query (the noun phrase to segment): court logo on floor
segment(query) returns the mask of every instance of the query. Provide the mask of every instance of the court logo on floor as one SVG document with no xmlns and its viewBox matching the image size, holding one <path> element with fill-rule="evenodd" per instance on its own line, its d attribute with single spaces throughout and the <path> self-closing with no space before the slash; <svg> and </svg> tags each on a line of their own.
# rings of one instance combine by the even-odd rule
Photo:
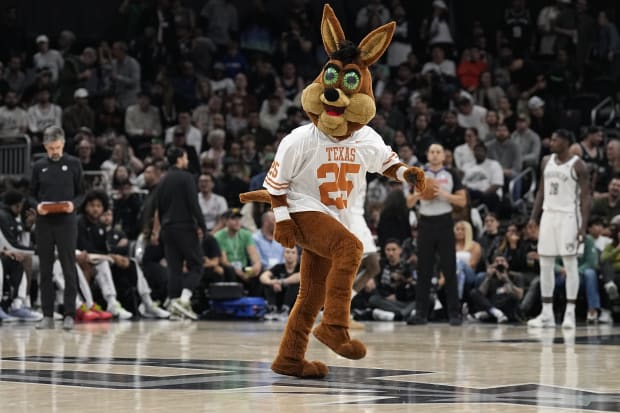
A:
<svg viewBox="0 0 620 413">
<path fill-rule="evenodd" d="M 5 357 L 1 361 L 16 361 L 25 364 L 25 369 L 0 369 L 0 381 L 86 387 L 91 388 L 117 389 L 216 390 L 221 391 L 245 389 L 257 393 L 273 393 L 276 386 L 281 386 L 284 392 L 295 394 L 320 394 L 326 397 L 326 404 L 359 404 L 368 405 L 391 404 L 434 404 L 438 403 L 459 404 L 484 404 L 495 403 L 616 412 L 620 410 L 620 393 L 598 393 L 534 384 L 524 384 L 486 388 L 475 388 L 414 382 L 415 375 L 432 373 L 420 371 L 332 367 L 327 378 L 318 380 L 297 379 L 278 375 L 271 371 L 268 363 L 231 360 L 203 360 L 111 358 L 95 358 L 34 356 L 30 357 Z M 139 366 L 176 369 L 184 369 L 188 374 L 142 375 L 87 371 L 73 368 L 76 364 L 117 366 L 114 370 L 118 371 L 120 366 Z M 38 368 L 28 369 L 28 363 L 36 363 Z M 48 362 L 50 369 L 41 368 Z M 58 364 L 66 364 L 61 371 Z"/>
</svg>

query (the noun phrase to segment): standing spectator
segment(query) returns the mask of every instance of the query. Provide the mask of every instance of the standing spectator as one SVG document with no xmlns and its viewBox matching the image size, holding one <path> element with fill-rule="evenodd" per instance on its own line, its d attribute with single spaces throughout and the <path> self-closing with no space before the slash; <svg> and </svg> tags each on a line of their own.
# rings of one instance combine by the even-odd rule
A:
<svg viewBox="0 0 620 413">
<path fill-rule="evenodd" d="M 157 191 L 157 214 L 160 224 L 155 226 L 152 233 L 152 239 L 158 239 L 160 228 L 169 273 L 168 296 L 170 300 L 169 311 L 178 316 L 184 316 L 196 321 L 197 316 L 192 309 L 190 301 L 194 290 L 199 284 L 202 276 L 203 254 L 200 243 L 201 238 L 207 231 L 203 216 L 199 206 L 195 182 L 192 176 L 186 171 L 188 164 L 187 153 L 181 149 L 173 147 L 167 150 L 167 161 L 172 166 L 162 180 Z M 184 262 L 188 272 L 183 272 Z"/>
<path fill-rule="evenodd" d="M 203 215 L 207 231 L 211 232 L 215 227 L 221 215 L 225 213 L 228 209 L 228 205 L 225 198 L 213 192 L 213 188 L 215 187 L 215 179 L 213 175 L 209 173 L 204 173 L 199 177 L 198 184 L 199 191 L 198 196 L 198 202 Z"/>
<path fill-rule="evenodd" d="M 487 68 L 487 63 L 483 58 L 479 49 L 478 48 L 464 49 L 461 55 L 461 60 L 457 68 L 457 74 L 461 87 L 469 92 L 474 93 L 478 87 L 481 75 Z"/>
<path fill-rule="evenodd" d="M 433 14 L 430 20 L 428 18 L 424 20 L 421 26 L 421 40 L 426 42 L 429 46 L 441 45 L 445 47 L 451 47 L 454 43 L 449 24 L 448 8 L 446 4 L 443 0 L 434 0 L 432 4 L 433 8 Z"/>
<path fill-rule="evenodd" d="M 570 154 L 569 149 L 574 140 L 571 132 L 561 129 L 552 134 L 551 145 L 552 155 L 544 159 L 541 168 L 541 180 L 530 219 L 537 222 L 542 211 L 538 249 L 540 257 L 540 285 L 543 307 L 541 314 L 527 323 L 530 327 L 555 327 L 555 318 L 553 312 L 553 296 L 555 280 L 553 271 L 554 257 L 561 255 L 567 275 L 566 284 L 567 303 L 562 328 L 575 329 L 575 305 L 579 284 L 577 258 L 579 244 L 584 242 L 590 210 L 588 179 L 586 166 L 579 158 Z"/>
<path fill-rule="evenodd" d="M 283 99 L 281 95 L 275 93 L 270 96 L 262 103 L 259 115 L 260 125 L 272 134 L 275 134 L 281 121 L 285 119 L 287 110 L 292 103 L 287 99 Z"/>
<path fill-rule="evenodd" d="M 554 29 L 556 20 L 560 11 L 559 4 L 565 1 L 571 1 L 569 0 L 555 0 L 554 4 L 550 4 L 545 7 L 543 7 L 539 13 L 537 20 L 537 24 L 539 35 L 539 45 L 538 52 L 541 57 L 548 58 L 554 55 L 556 49 L 555 48 L 557 34 Z"/>
<path fill-rule="evenodd" d="M 195 127 L 191 124 L 191 114 L 185 110 L 178 113 L 178 124 L 169 128 L 166 130 L 165 143 L 168 144 L 172 143 L 176 129 L 182 130 L 185 134 L 185 139 L 186 143 L 195 149 L 196 154 L 202 153 L 202 135 L 199 129 Z"/>
<path fill-rule="evenodd" d="M 516 144 L 520 151 L 521 157 L 523 163 L 522 168 L 531 167 L 536 168 L 539 164 L 541 149 L 541 140 L 537 133 L 529 128 L 529 119 L 524 115 L 519 115 L 516 125 L 516 128 L 509 139 Z"/>
<path fill-rule="evenodd" d="M 541 152 L 543 156 L 549 154 L 549 146 L 551 135 L 557 127 L 557 125 L 551 114 L 546 109 L 544 100 L 537 96 L 533 96 L 528 101 L 528 107 L 530 114 L 530 128 L 540 136 L 542 145 Z"/>
<path fill-rule="evenodd" d="M 111 75 L 120 108 L 127 108 L 136 102 L 141 83 L 141 72 L 140 65 L 137 60 L 132 57 L 127 55 L 127 45 L 123 42 L 115 42 L 112 46 L 112 54 L 113 58 Z"/>
<path fill-rule="evenodd" d="M 598 23 L 600 27 L 599 32 L 599 38 L 597 52 L 600 61 L 610 77 L 616 81 L 620 73 L 620 36 L 617 28 L 615 24 L 609 20 L 608 14 L 604 11 L 600 11 L 598 17 Z"/>
<path fill-rule="evenodd" d="M 392 187 L 385 200 L 383 206 L 380 216 L 377 231 L 378 238 L 377 243 L 380 248 L 384 248 L 388 239 L 396 239 L 400 243 L 410 236 L 409 211 L 407 207 L 407 201 L 403 193 L 401 183 L 393 183 L 394 187 Z"/>
<path fill-rule="evenodd" d="M 456 275 L 456 256 L 452 214 L 453 206 L 465 207 L 467 200 L 466 193 L 456 173 L 443 167 L 445 152 L 441 145 L 434 144 L 429 147 L 427 156 L 429 163 L 426 169 L 426 177 L 435 179 L 434 198 L 430 200 L 420 200 L 418 232 L 418 275 L 416 291 L 416 314 L 407 320 L 407 324 L 426 324 L 428 315 L 431 280 L 434 276 L 435 254 L 440 254 L 439 267 L 445 278 L 445 287 L 447 296 L 449 321 L 451 325 L 458 325 L 462 324 L 458 293 Z M 420 198 L 415 194 L 410 197 L 413 204 Z"/>
<path fill-rule="evenodd" d="M 68 136 L 74 136 L 81 127 L 86 127 L 92 130 L 94 127 L 95 116 L 93 110 L 89 107 L 88 102 L 89 93 L 85 88 L 76 89 L 73 95 L 75 104 L 70 106 L 63 111 L 62 122 L 64 128 Z"/>
<path fill-rule="evenodd" d="M 533 25 L 529 10 L 526 6 L 526 0 L 512 0 L 512 6 L 504 11 L 503 25 L 497 33 L 497 49 L 499 49 L 503 43 L 508 43 L 513 50 L 520 50 L 527 55 L 532 47 L 532 31 Z"/>
<path fill-rule="evenodd" d="M 596 126 L 590 126 L 587 130 L 585 135 L 581 141 L 572 145 L 570 149 L 571 154 L 575 155 L 581 158 L 587 166 L 590 179 L 593 189 L 597 180 L 599 168 L 603 168 L 605 164 L 605 154 L 602 146 L 603 140 L 603 133 L 602 129 Z"/>
<path fill-rule="evenodd" d="M 140 150 L 142 145 L 150 142 L 153 137 L 157 137 L 161 134 L 162 130 L 160 114 L 156 107 L 151 105 L 150 97 L 146 92 L 141 92 L 138 96 L 138 100 L 137 104 L 130 106 L 125 113 L 125 129 L 129 137 L 129 141 L 137 154 L 141 154 Z"/>
<path fill-rule="evenodd" d="M 60 76 L 59 83 L 60 95 L 57 102 L 63 107 L 70 104 L 75 90 L 83 88 L 88 92 L 97 94 L 101 86 L 100 81 L 95 65 L 97 58 L 97 53 L 93 48 L 87 47 L 83 51 L 80 57 L 66 56 L 65 64 Z"/>
<path fill-rule="evenodd" d="M 261 261 L 262 271 L 272 267 L 277 264 L 280 264 L 284 262 L 284 249 L 281 244 L 274 240 L 273 235 L 275 228 L 275 217 L 273 211 L 266 211 L 261 218 L 261 227 L 252 235 Z"/>
<path fill-rule="evenodd" d="M 10 90 L 6 93 L 4 101 L 6 106 L 0 107 L 0 138 L 5 137 L 13 137 L 20 136 L 26 133 L 28 129 L 28 115 L 25 110 L 18 106 L 18 100 L 17 93 L 14 91 Z"/>
<path fill-rule="evenodd" d="M 57 83 L 59 78 L 59 74 L 64 65 L 64 60 L 61 54 L 56 50 L 49 48 L 49 38 L 43 34 L 36 37 L 37 46 L 39 51 L 33 56 L 33 60 L 35 68 L 40 69 L 46 68 L 50 71 L 52 83 Z"/>
<path fill-rule="evenodd" d="M 57 250 L 65 281 L 64 300 L 65 305 L 64 329 L 69 330 L 73 328 L 75 313 L 75 306 L 70 304 L 75 302 L 77 277 L 75 252 L 77 245 L 77 222 L 74 212 L 81 189 L 82 170 L 79 161 L 75 158 L 63 153 L 65 141 L 64 132 L 61 128 L 53 126 L 45 129 L 43 140 L 47 156 L 33 165 L 31 183 L 32 196 L 38 201 L 36 226 L 37 252 L 40 262 L 41 299 L 44 318 L 37 327 L 47 329 L 54 327 L 53 313 L 55 296 L 52 277 L 55 249 Z M 56 203 L 53 208 L 47 207 L 45 203 Z"/>
<path fill-rule="evenodd" d="M 369 0 L 368 4 L 360 9 L 357 13 L 355 21 L 355 26 L 360 34 L 365 34 L 386 23 L 390 20 L 390 12 L 388 8 L 381 4 L 381 0 Z"/>
</svg>

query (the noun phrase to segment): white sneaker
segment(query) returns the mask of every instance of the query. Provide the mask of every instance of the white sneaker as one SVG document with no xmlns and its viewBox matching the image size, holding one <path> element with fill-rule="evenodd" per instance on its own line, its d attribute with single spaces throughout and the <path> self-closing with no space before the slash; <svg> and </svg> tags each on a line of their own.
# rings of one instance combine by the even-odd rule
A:
<svg viewBox="0 0 620 413">
<path fill-rule="evenodd" d="M 171 313 L 179 316 L 188 318 L 192 320 L 198 320 L 198 316 L 193 310 L 190 303 L 184 303 L 180 301 L 181 300 L 177 298 L 171 300 L 169 308 Z"/>
<path fill-rule="evenodd" d="M 498 324 L 500 324 L 507 323 L 509 320 L 507 316 L 502 312 L 501 316 L 499 313 L 496 319 Z"/>
<path fill-rule="evenodd" d="M 490 315 L 485 311 L 480 311 L 473 314 L 473 318 L 478 321 L 482 322 L 487 320 L 490 319 Z"/>
<path fill-rule="evenodd" d="M 378 308 L 374 308 L 372 312 L 372 316 L 374 320 L 381 321 L 393 321 L 395 317 L 395 315 L 393 312 L 387 311 Z"/>
<path fill-rule="evenodd" d="M 133 314 L 130 312 L 124 309 L 119 302 L 116 302 L 112 307 L 108 307 L 107 311 L 113 314 L 114 317 L 119 319 L 120 320 L 127 320 L 132 318 Z"/>
<path fill-rule="evenodd" d="M 170 318 L 170 312 L 163 309 L 154 303 L 153 306 L 146 307 L 142 302 L 138 308 L 140 315 L 145 318 L 154 319 L 166 319 Z"/>
<path fill-rule="evenodd" d="M 601 308 L 601 313 L 598 318 L 598 321 L 601 323 L 609 323 L 609 324 L 613 323 L 613 318 L 610 310 L 602 309 Z"/>
<path fill-rule="evenodd" d="M 54 312 L 53 315 L 53 319 L 56 321 L 62 321 L 64 320 L 64 316 L 61 314 L 57 312 Z"/>
<path fill-rule="evenodd" d="M 542 313 L 540 315 L 533 319 L 529 320 L 527 324 L 529 326 L 527 327 L 540 328 L 554 328 L 555 326 L 555 321 L 553 317 Z"/>
<path fill-rule="evenodd" d="M 565 312 L 563 321 L 562 326 L 563 329 L 575 329 L 576 325 L 574 312 Z"/>
</svg>

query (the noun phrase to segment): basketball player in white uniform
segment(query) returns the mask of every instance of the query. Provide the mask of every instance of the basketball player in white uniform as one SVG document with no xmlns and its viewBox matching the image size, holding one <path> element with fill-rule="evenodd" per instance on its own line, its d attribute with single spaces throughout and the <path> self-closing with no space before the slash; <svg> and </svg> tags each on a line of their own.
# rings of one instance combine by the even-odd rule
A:
<svg viewBox="0 0 620 413">
<path fill-rule="evenodd" d="M 561 256 L 566 270 L 566 290 L 567 304 L 562 325 L 563 328 L 575 329 L 575 302 L 578 294 L 579 282 L 577 259 L 579 248 L 585 237 L 590 209 L 590 193 L 588 173 L 585 163 L 578 157 L 570 154 L 569 149 L 574 140 L 573 134 L 566 130 L 560 129 L 552 134 L 550 145 L 551 155 L 544 158 L 541 167 L 542 174 L 530 221 L 538 222 L 540 216 L 540 232 L 538 244 L 538 253 L 540 257 L 540 284 L 543 307 L 541 314 L 527 323 L 531 327 L 555 327 L 555 318 L 553 312 L 553 294 L 555 285 L 554 262 L 556 256 Z"/>
</svg>

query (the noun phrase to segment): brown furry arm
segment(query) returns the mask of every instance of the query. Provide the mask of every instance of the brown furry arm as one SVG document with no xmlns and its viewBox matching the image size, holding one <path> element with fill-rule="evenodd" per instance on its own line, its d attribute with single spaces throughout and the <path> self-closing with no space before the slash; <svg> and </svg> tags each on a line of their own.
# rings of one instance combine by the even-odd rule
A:
<svg viewBox="0 0 620 413">
<path fill-rule="evenodd" d="M 298 232 L 298 228 L 294 221 L 290 218 L 276 221 L 274 233 L 274 239 L 286 248 L 293 248 L 296 243 L 296 233 Z M 269 194 L 271 198 L 271 204 L 273 209 L 280 208 L 288 208 L 287 195 L 281 195 L 278 196 Z"/>
<path fill-rule="evenodd" d="M 271 204 L 271 195 L 265 190 L 250 191 L 252 192 L 241 193 L 239 196 L 241 203 L 245 204 L 252 202 L 267 203 Z"/>
<path fill-rule="evenodd" d="M 397 176 L 398 170 L 402 167 L 406 168 L 406 171 L 404 173 L 404 178 L 410 185 L 415 186 L 417 192 L 423 192 L 426 187 L 425 173 L 421 168 L 409 166 L 403 163 L 399 163 L 392 166 L 387 169 L 383 172 L 383 175 L 395 180 L 399 180 Z"/>
</svg>

